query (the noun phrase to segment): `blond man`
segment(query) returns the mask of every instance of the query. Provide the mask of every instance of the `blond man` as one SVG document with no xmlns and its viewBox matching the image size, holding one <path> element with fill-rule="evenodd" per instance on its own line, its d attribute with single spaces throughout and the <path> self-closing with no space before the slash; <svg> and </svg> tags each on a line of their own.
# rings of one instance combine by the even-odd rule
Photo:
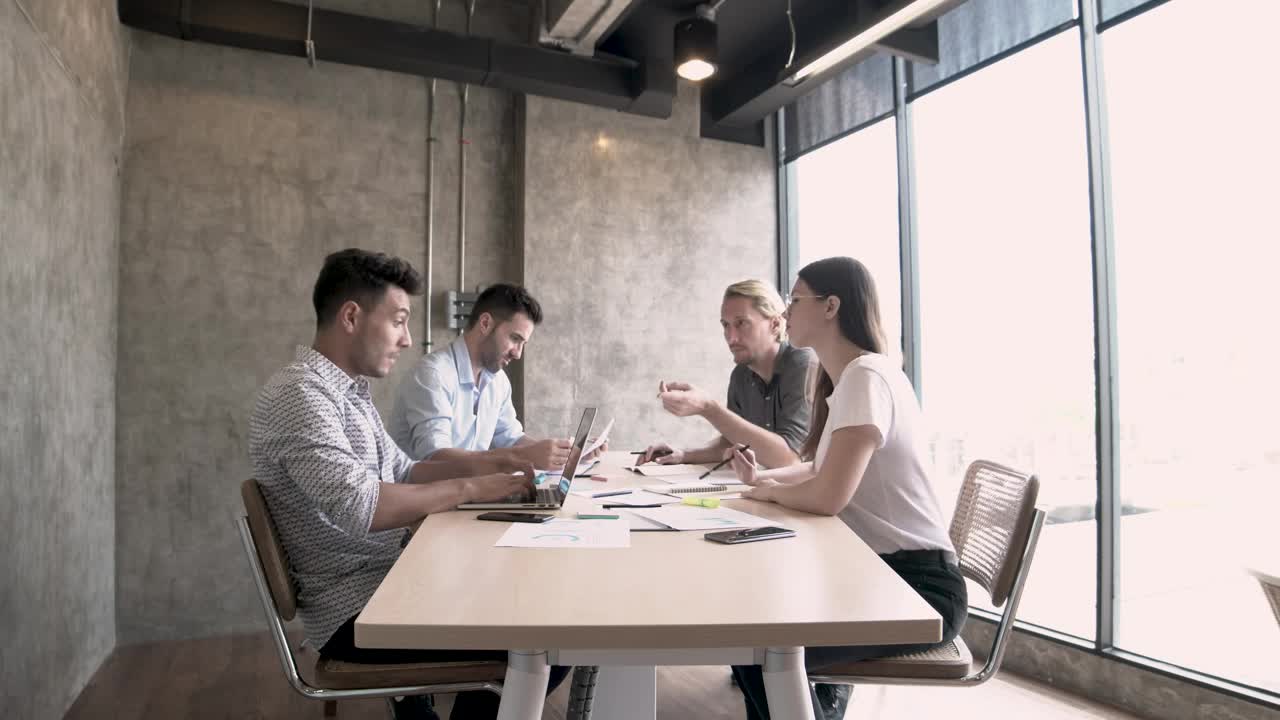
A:
<svg viewBox="0 0 1280 720">
<path fill-rule="evenodd" d="M 682 450 L 661 442 L 652 445 L 640 456 L 638 463 L 653 461 L 663 464 L 718 462 L 731 444 L 750 444 L 759 462 L 770 468 L 798 463 L 798 453 L 809 430 L 810 404 L 806 396 L 807 381 L 816 358 L 811 350 L 793 347 L 786 341 L 785 306 L 777 291 L 765 282 L 751 278 L 726 287 L 721 308 L 721 323 L 726 343 L 734 358 L 735 367 L 730 376 L 726 401 L 723 405 L 699 388 L 684 382 L 659 382 L 659 396 L 665 410 L 680 417 L 701 416 L 720 433 L 707 446 Z"/>
</svg>

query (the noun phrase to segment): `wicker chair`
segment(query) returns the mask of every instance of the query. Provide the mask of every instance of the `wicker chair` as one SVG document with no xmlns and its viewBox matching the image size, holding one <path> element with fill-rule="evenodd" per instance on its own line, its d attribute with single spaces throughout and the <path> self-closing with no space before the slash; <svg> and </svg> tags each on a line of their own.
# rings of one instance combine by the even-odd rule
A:
<svg viewBox="0 0 1280 720">
<path fill-rule="evenodd" d="M 247 514 L 237 519 L 240 534 L 285 676 L 291 687 L 305 697 L 324 701 L 324 716 L 336 715 L 336 701 L 343 699 L 385 698 L 486 689 L 499 695 L 507 666 L 503 662 L 471 661 L 377 665 L 336 661 L 322 658 L 313 650 L 300 650 L 301 664 L 292 651 L 283 624 L 296 616 L 296 593 L 287 569 L 286 559 L 257 481 L 251 479 L 243 482 L 241 490 Z"/>
<path fill-rule="evenodd" d="M 1280 624 L 1280 577 L 1270 575 L 1259 570 L 1254 569 L 1249 572 L 1258 580 L 1275 616 L 1278 624 Z"/>
<path fill-rule="evenodd" d="M 993 606 L 1004 607 L 986 663 L 981 666 L 976 665 L 968 648 L 960 637 L 928 651 L 850 663 L 825 669 L 822 674 L 810 674 L 813 683 L 978 686 L 995 675 L 1001 664 L 1045 514 L 1035 508 L 1039 483 L 1037 478 L 991 462 L 979 460 L 971 464 L 966 473 L 950 530 L 962 573 L 982 587 L 990 595 Z"/>
</svg>

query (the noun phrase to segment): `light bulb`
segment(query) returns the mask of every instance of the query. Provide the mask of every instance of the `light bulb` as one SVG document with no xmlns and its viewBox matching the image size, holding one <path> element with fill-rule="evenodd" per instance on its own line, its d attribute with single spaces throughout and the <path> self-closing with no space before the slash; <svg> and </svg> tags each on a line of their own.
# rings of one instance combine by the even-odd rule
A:
<svg viewBox="0 0 1280 720">
<path fill-rule="evenodd" d="M 702 59 L 694 58 L 680 64 L 675 70 L 679 76 L 692 81 L 701 81 L 713 75 L 716 69 L 714 65 Z"/>
</svg>

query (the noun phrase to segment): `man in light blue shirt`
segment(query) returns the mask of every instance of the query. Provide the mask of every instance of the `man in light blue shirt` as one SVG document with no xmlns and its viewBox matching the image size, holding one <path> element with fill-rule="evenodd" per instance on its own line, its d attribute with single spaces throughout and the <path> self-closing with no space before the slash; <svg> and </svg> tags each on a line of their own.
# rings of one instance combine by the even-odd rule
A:
<svg viewBox="0 0 1280 720">
<path fill-rule="evenodd" d="M 480 453 L 508 460 L 526 462 L 540 469 L 559 469 L 566 463 L 571 445 L 570 437 L 538 440 L 525 434 L 511 401 L 511 384 L 503 369 L 512 361 L 519 359 L 537 324 L 542 320 L 542 308 L 524 287 L 498 283 L 483 291 L 475 303 L 465 332 L 449 346 L 424 356 L 399 386 L 388 429 L 395 442 L 413 459 L 456 460 L 473 458 Z"/>
</svg>

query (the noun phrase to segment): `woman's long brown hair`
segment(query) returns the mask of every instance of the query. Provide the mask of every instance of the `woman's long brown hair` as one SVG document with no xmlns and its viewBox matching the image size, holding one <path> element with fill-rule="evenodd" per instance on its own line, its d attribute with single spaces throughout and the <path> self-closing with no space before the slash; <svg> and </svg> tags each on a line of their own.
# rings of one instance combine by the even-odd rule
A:
<svg viewBox="0 0 1280 720">
<path fill-rule="evenodd" d="M 861 262 L 849 257 L 831 257 L 808 264 L 797 273 L 814 294 L 823 298 L 834 296 L 840 299 L 837 319 L 842 336 L 863 350 L 875 353 L 884 353 L 884 343 L 875 284 L 869 272 Z M 813 461 L 829 414 L 828 399 L 834 388 L 834 381 L 819 364 L 814 388 L 809 433 L 801 449 L 801 460 Z"/>
</svg>

